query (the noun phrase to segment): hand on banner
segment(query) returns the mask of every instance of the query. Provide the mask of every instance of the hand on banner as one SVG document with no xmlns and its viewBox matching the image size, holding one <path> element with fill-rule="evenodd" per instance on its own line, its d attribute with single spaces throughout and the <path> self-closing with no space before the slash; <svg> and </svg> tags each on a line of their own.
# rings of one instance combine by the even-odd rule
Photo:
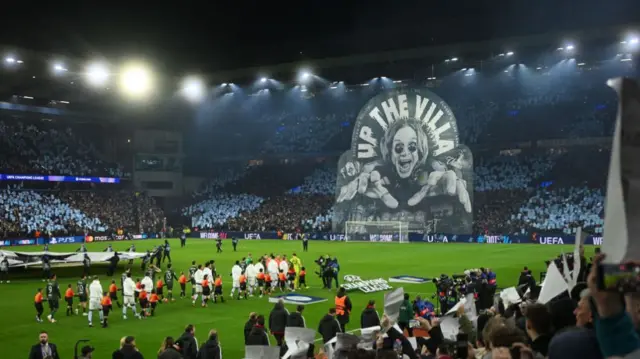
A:
<svg viewBox="0 0 640 359">
<path fill-rule="evenodd" d="M 599 254 L 593 259 L 593 263 L 588 278 L 588 286 L 590 294 L 594 300 L 599 315 L 604 318 L 610 317 L 620 313 L 624 310 L 619 293 L 610 293 L 599 290 L 598 285 L 599 266 L 605 257 L 605 254 Z"/>
<path fill-rule="evenodd" d="M 379 199 L 389 208 L 397 208 L 399 202 L 391 195 L 386 187 L 384 187 L 384 182 L 379 172 L 375 170 L 368 172 L 364 172 L 349 183 L 341 188 L 337 201 L 339 203 L 344 201 L 353 199 L 357 193 L 363 194 L 370 198 Z"/>
<path fill-rule="evenodd" d="M 472 209 L 470 197 L 466 187 L 466 183 L 463 179 L 458 177 L 455 171 L 449 170 L 444 171 L 432 171 L 429 175 L 427 182 L 415 195 L 410 198 L 408 202 L 409 206 L 414 206 L 418 204 L 429 194 L 431 190 L 439 186 L 444 188 L 444 194 L 452 196 L 458 196 L 458 199 L 468 213 L 471 213 Z"/>
</svg>

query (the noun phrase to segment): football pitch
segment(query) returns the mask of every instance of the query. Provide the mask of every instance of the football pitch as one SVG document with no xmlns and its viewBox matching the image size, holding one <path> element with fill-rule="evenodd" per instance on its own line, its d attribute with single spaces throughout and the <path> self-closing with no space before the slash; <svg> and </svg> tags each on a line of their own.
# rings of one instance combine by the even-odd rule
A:
<svg viewBox="0 0 640 359">
<path fill-rule="evenodd" d="M 356 243 L 309 241 L 309 252 L 302 252 L 302 242 L 267 240 L 240 240 L 237 252 L 233 252 L 230 241 L 224 241 L 223 253 L 216 255 L 215 240 L 188 239 L 186 248 L 180 248 L 178 239 L 171 239 L 173 266 L 178 275 L 182 271 L 186 272 L 194 259 L 200 264 L 212 259 L 216 261 L 216 270 L 223 275 L 225 303 L 209 304 L 209 308 L 192 307 L 190 299 L 178 299 L 173 303 L 159 304 L 154 317 L 143 320 L 135 319 L 131 314 L 125 322 L 116 304 L 110 315 L 108 328 L 101 328 L 95 313 L 93 329 L 88 327 L 87 318 L 81 315 L 66 317 L 65 302 L 61 300 L 56 323 L 36 323 L 33 301 L 37 288 L 45 286 L 40 279 L 40 268 L 27 271 L 15 270 L 21 278 L 14 278 L 10 284 L 0 284 L 0 345 L 3 349 L 2 357 L 11 358 L 26 357 L 31 346 L 37 342 L 39 330 L 47 330 L 52 343 L 56 343 L 62 358 L 72 358 L 74 345 L 80 339 L 90 339 L 89 344 L 95 347 L 94 358 L 111 358 L 112 352 L 118 348 L 120 338 L 127 335 L 135 335 L 137 344 L 145 358 L 155 358 L 164 336 L 180 337 L 186 324 L 195 324 L 198 344 L 205 343 L 210 329 L 217 329 L 225 358 L 242 358 L 244 353 L 243 328 L 250 312 L 259 312 L 267 318 L 273 305 L 266 298 L 232 299 L 228 297 L 231 287 L 230 271 L 234 262 L 251 253 L 254 259 L 264 254 L 285 254 L 289 256 L 295 251 L 308 271 L 307 282 L 311 288 L 296 293 L 325 298 L 329 301 L 307 305 L 304 315 L 308 327 L 316 329 L 320 319 L 333 304 L 334 291 L 321 290 L 321 281 L 314 273 L 317 267 L 313 260 L 325 254 L 337 257 L 341 265 L 340 280 L 345 275 L 358 275 L 364 280 L 403 275 L 432 278 L 443 273 L 450 274 L 460 273 L 467 268 L 491 267 L 497 274 L 499 288 L 515 285 L 522 267 L 526 265 L 533 270 L 536 280 L 545 268 L 544 262 L 562 252 L 572 252 L 572 246 L 479 244 L 389 243 Z M 383 304 L 383 292 L 366 294 L 353 292 L 349 294 L 353 303 L 352 319 L 347 329 L 359 328 L 360 314 L 369 299 L 375 299 L 380 312 Z M 54 268 L 63 296 L 68 284 L 75 284 L 81 272 L 81 267 Z M 418 295 L 429 298 L 435 292 L 432 284 L 410 284 L 390 283 L 394 288 L 401 286 L 414 297 Z M 91 274 L 97 274 L 105 290 L 112 279 L 106 277 L 106 265 L 93 265 Z M 160 239 L 135 241 L 138 253 L 161 243 Z M 50 246 L 51 252 L 70 252 L 79 248 L 79 244 Z M 109 243 L 102 242 L 87 244 L 88 251 L 102 251 Z M 126 251 L 132 242 L 110 242 L 116 251 Z M 122 260 L 114 278 L 120 287 L 120 276 L 127 263 Z M 133 266 L 133 278 L 142 277 L 138 259 Z M 32 247 L 13 247 L 9 250 L 40 251 L 42 246 Z M 592 256 L 594 247 L 587 247 L 586 256 Z M 187 295 L 191 294 L 191 286 L 187 284 Z M 46 303 L 43 317 L 49 313 Z M 291 312 L 295 305 L 286 305 Z"/>
</svg>

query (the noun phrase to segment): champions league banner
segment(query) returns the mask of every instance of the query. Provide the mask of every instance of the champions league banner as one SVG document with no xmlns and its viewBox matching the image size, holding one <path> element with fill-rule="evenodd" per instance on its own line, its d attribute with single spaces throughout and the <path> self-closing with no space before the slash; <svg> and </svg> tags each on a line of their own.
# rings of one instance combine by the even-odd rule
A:
<svg viewBox="0 0 640 359">
<path fill-rule="evenodd" d="M 352 137 L 351 149 L 340 158 L 338 170 L 335 216 L 333 223 L 333 232 L 343 232 L 345 221 L 397 221 L 409 223 L 409 230 L 430 233 L 472 233 L 473 177 L 473 160 L 471 151 L 459 142 L 456 119 L 450 107 L 439 97 L 431 91 L 420 88 L 404 88 L 386 92 L 373 97 L 359 112 Z"/>
</svg>

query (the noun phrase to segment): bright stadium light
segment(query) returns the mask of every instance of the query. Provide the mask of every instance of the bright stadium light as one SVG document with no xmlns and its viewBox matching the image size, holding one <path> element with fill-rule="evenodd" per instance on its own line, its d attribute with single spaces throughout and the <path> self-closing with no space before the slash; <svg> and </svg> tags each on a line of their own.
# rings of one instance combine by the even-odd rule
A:
<svg viewBox="0 0 640 359">
<path fill-rule="evenodd" d="M 152 89 L 153 82 L 151 73 L 149 69 L 143 65 L 139 64 L 132 64 L 125 66 L 120 75 L 119 83 L 124 94 L 129 96 L 137 98 L 147 96 Z"/>
<path fill-rule="evenodd" d="M 68 71 L 67 70 L 64 66 L 64 65 L 60 63 L 57 63 L 53 65 L 53 69 L 56 73 L 60 73 Z"/>
<path fill-rule="evenodd" d="M 189 77 L 184 80 L 182 88 L 182 93 L 184 97 L 188 100 L 192 102 L 196 102 L 200 101 L 205 97 L 206 87 L 204 83 L 201 79 L 194 77 Z"/>
<path fill-rule="evenodd" d="M 93 86 L 101 86 L 105 85 L 110 75 L 108 68 L 105 64 L 96 62 L 89 65 L 88 66 L 85 73 L 88 83 Z"/>
</svg>

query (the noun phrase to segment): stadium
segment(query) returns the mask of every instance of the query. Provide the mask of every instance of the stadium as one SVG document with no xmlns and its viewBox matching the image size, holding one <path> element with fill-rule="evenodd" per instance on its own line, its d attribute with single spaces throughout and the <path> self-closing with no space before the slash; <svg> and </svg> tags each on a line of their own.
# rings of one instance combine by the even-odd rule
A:
<svg viewBox="0 0 640 359">
<path fill-rule="evenodd" d="M 0 305 L 3 315 L 0 337 L 7 358 L 24 356 L 31 347 L 29 358 L 94 358 L 322 358 L 412 358 L 605 358 L 639 354 L 637 299 L 625 296 L 626 309 L 612 304 L 633 290 L 611 294 L 596 285 L 600 245 L 605 253 L 605 207 L 609 208 L 612 163 L 621 156 L 614 148 L 618 112 L 625 108 L 607 81 L 617 77 L 637 78 L 636 52 L 640 49 L 640 26 L 627 25 L 590 30 L 464 42 L 224 70 L 202 75 L 175 76 L 142 60 L 123 61 L 54 55 L 22 47 L 2 47 L 0 97 Z M 136 286 L 128 292 L 127 275 Z"/>
</svg>

